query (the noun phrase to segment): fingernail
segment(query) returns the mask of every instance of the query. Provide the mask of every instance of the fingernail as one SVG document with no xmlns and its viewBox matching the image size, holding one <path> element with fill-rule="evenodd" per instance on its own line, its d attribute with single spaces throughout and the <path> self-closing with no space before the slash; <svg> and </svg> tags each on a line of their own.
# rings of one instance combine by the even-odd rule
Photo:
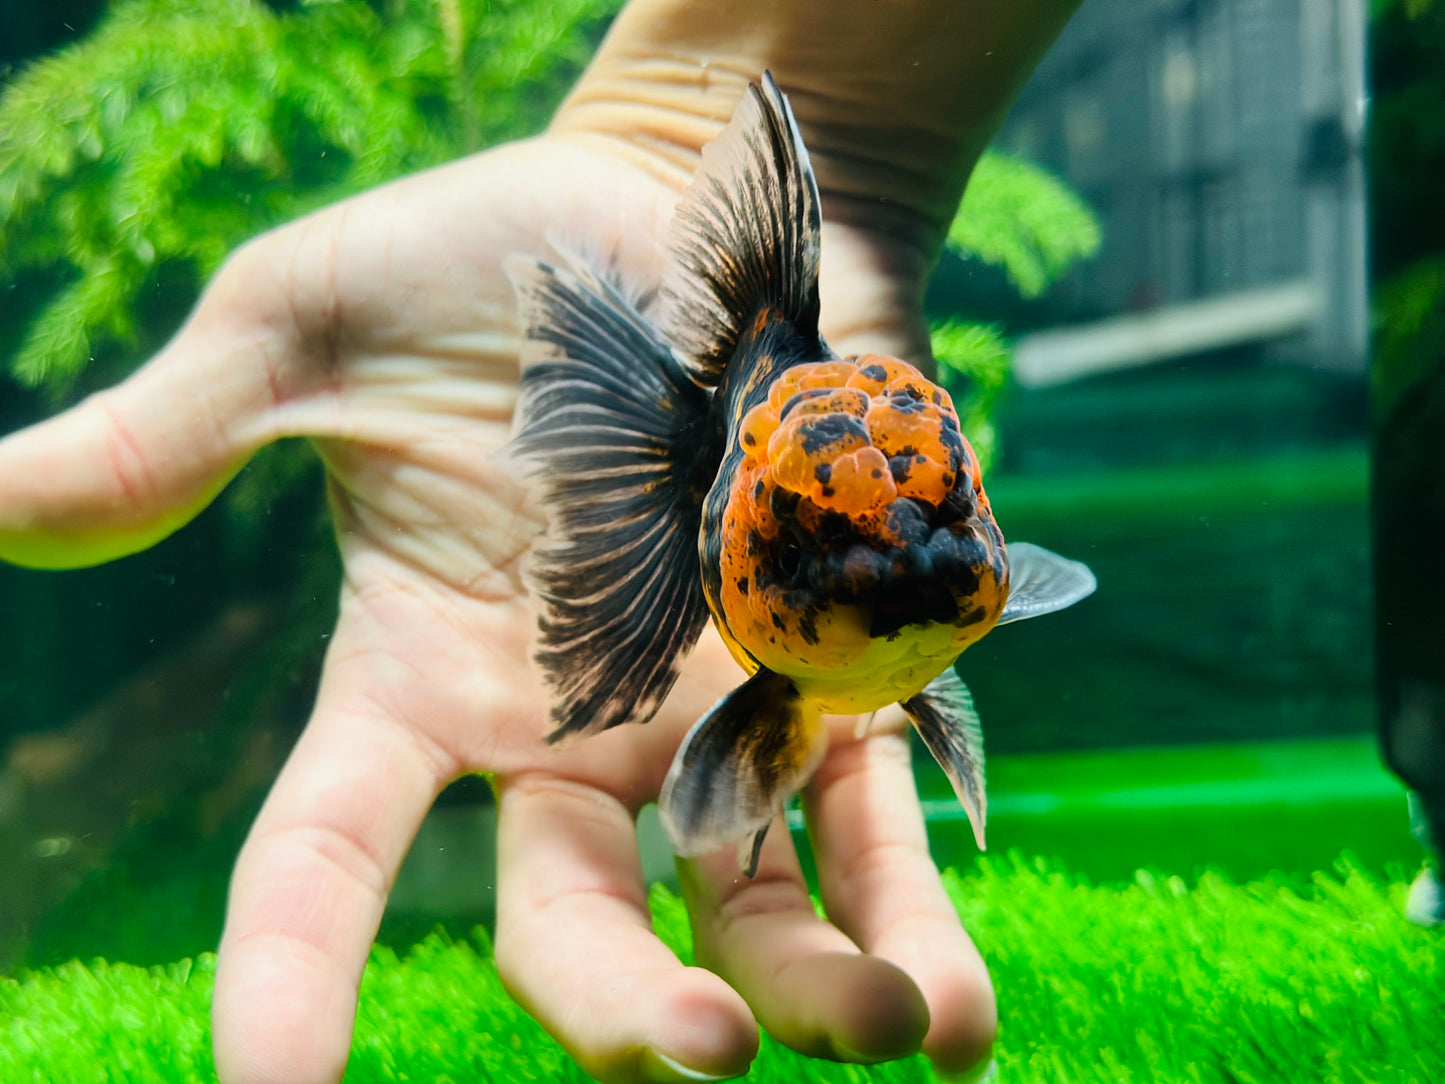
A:
<svg viewBox="0 0 1445 1084">
<path fill-rule="evenodd" d="M 728 1077 L 691 1068 L 652 1048 L 647 1048 L 644 1052 L 642 1061 L 644 1071 L 648 1078 L 662 1084 L 676 1084 L 676 1082 L 710 1082 L 728 1079 Z"/>
<path fill-rule="evenodd" d="M 997 1059 L 991 1059 L 967 1070 L 959 1072 L 950 1072 L 935 1068 L 936 1075 L 941 1084 L 997 1084 L 1000 1078 Z"/>
</svg>

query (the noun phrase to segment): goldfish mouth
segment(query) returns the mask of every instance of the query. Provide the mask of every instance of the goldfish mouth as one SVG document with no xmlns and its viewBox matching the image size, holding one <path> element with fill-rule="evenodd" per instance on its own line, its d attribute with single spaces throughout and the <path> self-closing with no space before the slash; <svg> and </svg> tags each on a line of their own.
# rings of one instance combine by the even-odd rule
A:
<svg viewBox="0 0 1445 1084">
<path fill-rule="evenodd" d="M 893 590 L 873 602 L 869 634 L 871 638 L 884 638 L 895 635 L 905 628 L 916 625 L 956 623 L 959 613 L 958 605 L 948 590 L 937 582 L 901 583 Z M 982 611 L 979 607 L 976 620 L 982 617 Z"/>
<path fill-rule="evenodd" d="M 862 529 L 846 515 L 813 509 L 807 499 L 778 490 L 772 503 L 781 529 L 769 552 L 759 553 L 758 586 L 780 588 L 782 606 L 800 616 L 805 638 L 810 616 L 837 605 L 855 607 L 866 614 L 870 638 L 889 637 L 910 626 L 937 624 L 969 625 L 983 619 L 984 608 L 967 604 L 980 590 L 982 573 L 992 567 L 991 554 L 980 532 L 969 522 L 973 509 L 967 493 L 937 509 L 906 497 L 891 502 L 875 535 Z"/>
</svg>

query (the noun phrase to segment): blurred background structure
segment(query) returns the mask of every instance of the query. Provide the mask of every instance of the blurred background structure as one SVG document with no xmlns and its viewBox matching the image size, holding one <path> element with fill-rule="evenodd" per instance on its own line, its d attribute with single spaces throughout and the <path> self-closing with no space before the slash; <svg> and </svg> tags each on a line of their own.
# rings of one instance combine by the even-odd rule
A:
<svg viewBox="0 0 1445 1084">
<path fill-rule="evenodd" d="M 1014 638 L 991 640 L 997 665 L 970 656 L 963 665 L 985 709 L 992 700 L 1028 723 L 993 739 L 993 749 L 1224 740 L 1365 732 L 1370 727 L 1369 566 L 1366 459 L 1368 318 L 1365 228 L 1365 13 L 1359 0 L 1153 0 L 1087 0 L 1042 63 L 1004 125 L 995 145 L 1054 169 L 1100 218 L 1100 251 L 1036 300 L 1002 308 L 1014 349 L 1013 388 L 997 419 L 1002 451 L 993 491 L 1004 531 L 1093 559 L 1102 584 L 1097 600 L 1013 649 Z M 966 263 L 941 270 L 934 302 L 966 311 L 992 294 L 979 269 Z M 1030 653 L 1048 659 L 1043 683 L 1059 697 L 1052 726 L 1027 707 L 1017 677 Z"/>
<path fill-rule="evenodd" d="M 1000 134 L 1000 144 L 1060 171 L 1102 217 L 1105 241 L 1098 258 L 1055 297 L 1069 319 L 1092 315 L 1106 321 L 1062 335 L 1021 343 L 1015 371 L 1021 383 L 1034 386 L 1077 375 L 1256 344 L 1266 356 L 1363 373 L 1367 343 L 1364 134 L 1366 108 L 1364 0 L 1158 0 L 1142 5 L 1122 0 L 1088 0 L 1040 67 Z"/>
</svg>

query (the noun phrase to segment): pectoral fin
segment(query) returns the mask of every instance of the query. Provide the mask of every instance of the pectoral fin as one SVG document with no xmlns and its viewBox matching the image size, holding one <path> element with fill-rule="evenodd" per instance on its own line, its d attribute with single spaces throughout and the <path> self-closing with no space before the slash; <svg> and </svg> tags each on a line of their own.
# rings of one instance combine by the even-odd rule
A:
<svg viewBox="0 0 1445 1084">
<path fill-rule="evenodd" d="M 983 741 L 980 721 L 970 693 L 955 671 L 950 668 L 933 681 L 919 694 L 901 705 L 912 720 L 925 745 L 943 769 L 968 816 L 980 851 L 985 849 L 986 798 Z"/>
<path fill-rule="evenodd" d="M 755 874 L 762 841 L 770 823 L 816 768 L 826 748 L 826 734 L 816 709 L 804 701 L 788 678 L 763 669 L 716 704 L 687 734 L 666 777 L 659 801 L 660 818 L 678 854 L 692 857 L 728 844 L 738 844 L 739 866 L 749 878 Z"/>
<path fill-rule="evenodd" d="M 1097 581 L 1088 567 L 1080 562 L 1065 558 L 1042 547 L 1024 542 L 1009 543 L 1007 549 L 1010 571 L 1010 588 L 1008 598 L 996 626 L 1061 610 L 1089 596 L 1096 589 Z"/>
</svg>

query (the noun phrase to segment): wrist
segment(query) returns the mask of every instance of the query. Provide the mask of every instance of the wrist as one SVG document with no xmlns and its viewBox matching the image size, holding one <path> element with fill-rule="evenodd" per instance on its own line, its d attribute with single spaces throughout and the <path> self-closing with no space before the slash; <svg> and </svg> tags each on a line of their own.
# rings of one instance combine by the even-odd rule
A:
<svg viewBox="0 0 1445 1084">
<path fill-rule="evenodd" d="M 676 188 L 688 183 L 702 146 L 722 129 L 747 83 L 769 68 L 791 100 L 818 179 L 825 218 L 903 239 L 933 262 L 970 171 L 1032 68 L 1070 15 L 1078 0 L 741 0 L 728 4 L 690 0 L 631 0 L 552 124 L 553 133 L 585 141 L 603 141 Z"/>
</svg>

